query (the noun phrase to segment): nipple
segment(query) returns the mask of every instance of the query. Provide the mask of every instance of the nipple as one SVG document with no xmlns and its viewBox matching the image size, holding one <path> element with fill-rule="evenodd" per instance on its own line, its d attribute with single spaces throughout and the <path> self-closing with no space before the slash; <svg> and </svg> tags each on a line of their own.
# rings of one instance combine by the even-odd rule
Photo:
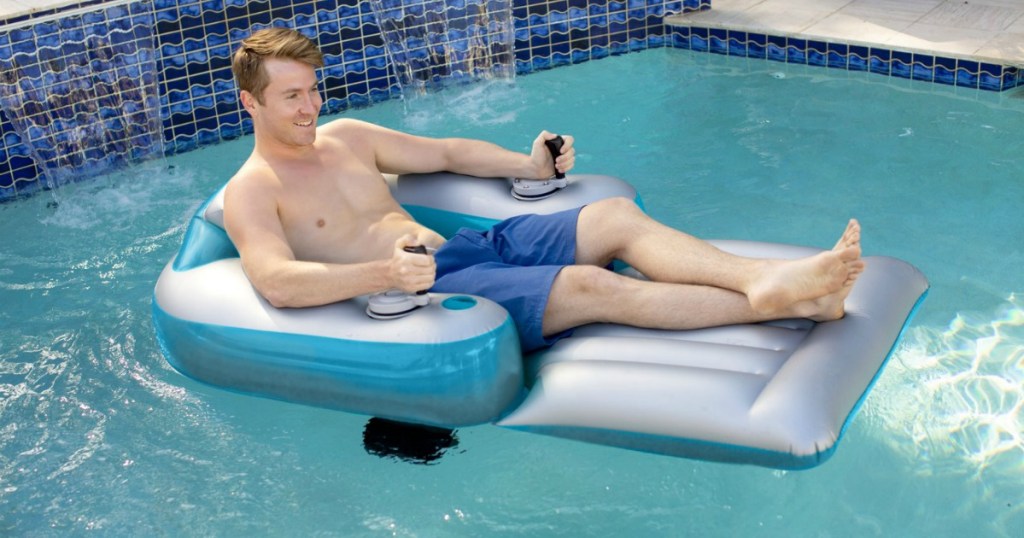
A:
<svg viewBox="0 0 1024 538">
<path fill-rule="evenodd" d="M 325 225 L 325 220 L 321 218 L 317 220 L 316 225 L 319 228 L 323 228 Z"/>
</svg>

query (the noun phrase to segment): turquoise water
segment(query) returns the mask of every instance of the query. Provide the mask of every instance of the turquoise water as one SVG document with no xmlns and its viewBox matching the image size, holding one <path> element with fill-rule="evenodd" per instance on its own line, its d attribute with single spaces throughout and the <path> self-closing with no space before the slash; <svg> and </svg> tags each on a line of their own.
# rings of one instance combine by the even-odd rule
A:
<svg viewBox="0 0 1024 538">
<path fill-rule="evenodd" d="M 653 50 L 520 77 L 513 85 L 481 86 L 346 114 L 418 133 L 478 137 L 524 151 L 542 127 L 577 135 L 577 172 L 619 175 L 638 186 L 652 215 L 699 236 L 831 245 L 849 215 L 862 220 L 866 253 L 896 256 L 919 266 L 934 287 L 902 344 L 831 460 L 813 471 L 793 472 L 675 459 L 484 427 L 459 429 L 456 444 L 428 466 L 371 454 L 363 446 L 364 417 L 242 396 L 196 384 L 171 370 L 159 353 L 149 317 L 154 280 L 180 244 L 186 218 L 248 155 L 252 140 L 243 139 L 0 207 L 5 236 L 0 257 L 0 535 L 97 535 L 582 536 L 586 535 L 703 536 L 1017 536 L 1024 523 L 1024 240 L 1024 182 L 1018 130 L 1024 118 L 1022 93 L 996 96 L 924 84 L 673 50 Z"/>
</svg>

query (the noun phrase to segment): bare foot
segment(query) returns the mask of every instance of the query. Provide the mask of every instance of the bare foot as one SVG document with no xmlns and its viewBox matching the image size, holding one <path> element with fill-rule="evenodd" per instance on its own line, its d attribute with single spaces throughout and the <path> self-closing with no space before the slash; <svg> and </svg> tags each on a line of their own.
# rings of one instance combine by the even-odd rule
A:
<svg viewBox="0 0 1024 538">
<path fill-rule="evenodd" d="M 855 219 L 850 219 L 844 232 L 835 245 L 832 250 L 834 251 L 838 251 L 848 247 L 853 247 L 860 248 L 860 242 L 861 230 L 859 222 Z"/>
<path fill-rule="evenodd" d="M 848 280 L 837 292 L 815 299 L 796 303 L 792 306 L 789 316 L 807 318 L 817 322 L 830 321 L 840 319 L 845 316 L 845 300 L 849 295 L 857 278 L 863 273 L 865 262 L 859 259 L 859 264 L 852 268 Z"/>
<path fill-rule="evenodd" d="M 778 314 L 797 311 L 801 312 L 801 316 L 819 320 L 836 319 L 843 316 L 845 299 L 849 294 L 856 279 L 864 271 L 864 263 L 861 256 L 859 223 L 852 218 L 833 249 L 810 257 L 794 260 L 767 260 L 763 274 L 748 291 L 747 295 L 752 307 L 757 311 L 766 314 Z"/>
<path fill-rule="evenodd" d="M 861 229 L 859 222 L 855 219 L 850 219 L 846 229 L 833 249 L 835 251 L 853 248 L 857 250 L 857 258 L 847 264 L 850 271 L 846 282 L 837 292 L 823 297 L 814 301 L 819 310 L 817 314 L 806 316 L 815 321 L 828 321 L 842 318 L 845 314 L 845 301 L 852 290 L 856 280 L 865 270 L 866 264 L 861 257 L 861 247 L 860 243 Z"/>
</svg>

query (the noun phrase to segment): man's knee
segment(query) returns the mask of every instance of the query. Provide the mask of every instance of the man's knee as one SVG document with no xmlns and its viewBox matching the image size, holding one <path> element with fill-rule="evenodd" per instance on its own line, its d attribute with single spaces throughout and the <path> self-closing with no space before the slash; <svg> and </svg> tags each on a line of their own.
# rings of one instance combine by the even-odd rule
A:
<svg viewBox="0 0 1024 538">
<path fill-rule="evenodd" d="M 586 265 L 572 265 L 562 269 L 555 281 L 544 316 L 544 326 L 545 334 L 552 334 L 570 328 L 589 323 L 609 321 L 609 312 L 613 310 L 616 300 L 624 293 L 628 293 L 628 278 L 598 266 Z"/>
<path fill-rule="evenodd" d="M 603 215 L 635 215 L 642 212 L 633 200 L 625 197 L 610 197 L 594 203 Z"/>
<path fill-rule="evenodd" d="M 628 243 L 633 236 L 646 228 L 650 221 L 649 217 L 645 214 L 633 200 L 625 197 L 606 198 L 595 204 L 597 210 L 594 214 L 598 222 L 603 228 L 606 235 L 616 234 L 619 241 Z"/>
<path fill-rule="evenodd" d="M 578 263 L 585 263 L 597 265 L 605 265 L 616 258 L 620 258 L 638 234 L 642 233 L 648 222 L 646 215 L 631 199 L 623 197 L 614 197 L 601 200 L 587 206 L 581 215 L 577 232 L 577 243 Z"/>
<path fill-rule="evenodd" d="M 574 265 L 563 268 L 558 276 L 558 280 L 564 292 L 572 294 L 578 298 L 612 296 L 621 291 L 626 284 L 625 277 L 602 267 L 591 265 Z"/>
</svg>

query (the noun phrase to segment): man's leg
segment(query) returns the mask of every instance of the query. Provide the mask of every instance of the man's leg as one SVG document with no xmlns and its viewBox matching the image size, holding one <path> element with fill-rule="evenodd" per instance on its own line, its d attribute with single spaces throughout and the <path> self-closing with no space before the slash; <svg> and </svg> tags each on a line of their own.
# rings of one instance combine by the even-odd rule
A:
<svg viewBox="0 0 1024 538">
<path fill-rule="evenodd" d="M 798 260 L 770 260 L 747 258 L 726 253 L 706 242 L 657 222 L 650 218 L 629 200 L 619 198 L 605 200 L 589 205 L 580 212 L 577 229 L 577 264 L 605 265 L 613 258 L 621 259 L 637 269 L 653 281 L 714 287 L 741 293 L 755 312 L 777 318 L 789 313 L 791 306 L 840 293 L 844 299 L 857 276 L 863 271 L 864 265 L 860 257 L 860 226 L 852 219 L 833 249 L 811 257 Z"/>
<path fill-rule="evenodd" d="M 812 300 L 798 301 L 780 310 L 769 313 L 760 312 L 754 309 L 745 295 L 736 291 L 710 286 L 644 281 L 624 276 L 593 265 L 575 265 L 563 268 L 554 281 L 544 313 L 543 322 L 543 335 L 548 336 L 585 324 L 598 322 L 622 324 L 648 328 L 685 330 L 740 323 L 749 323 L 786 318 L 807 318 L 817 321 L 837 319 L 843 316 L 842 304 L 849 290 L 844 290 Z"/>
</svg>

